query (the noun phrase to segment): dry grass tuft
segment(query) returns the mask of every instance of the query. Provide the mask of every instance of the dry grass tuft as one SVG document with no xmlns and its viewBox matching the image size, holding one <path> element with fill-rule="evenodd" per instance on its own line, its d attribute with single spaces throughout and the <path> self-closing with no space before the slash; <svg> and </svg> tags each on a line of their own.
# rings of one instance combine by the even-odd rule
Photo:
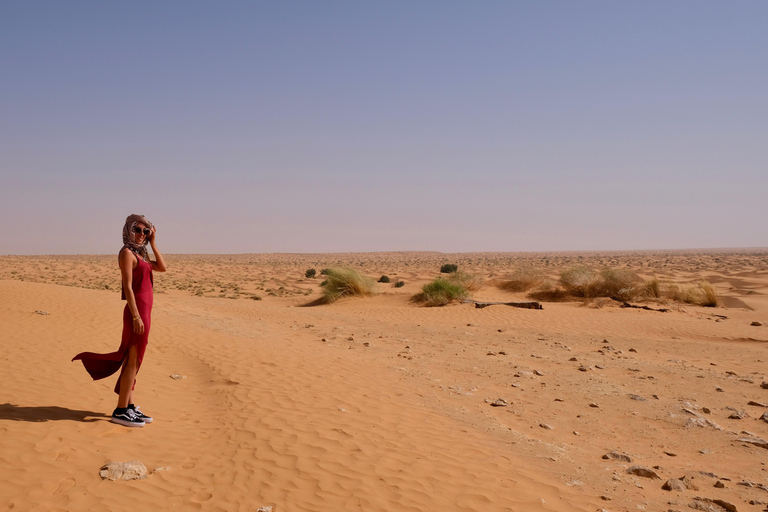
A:
<svg viewBox="0 0 768 512">
<path fill-rule="evenodd" d="M 595 297 L 609 297 L 621 301 L 627 302 L 633 300 L 642 295 L 645 290 L 645 284 L 643 280 L 633 272 L 625 269 L 613 269 L 607 268 L 602 271 L 598 282 L 593 292 Z"/>
<path fill-rule="evenodd" d="M 599 275 L 592 269 L 586 266 L 578 265 L 569 268 L 561 272 L 559 281 L 565 292 L 574 297 L 590 298 L 596 296 L 596 292 L 601 280 Z"/>
<path fill-rule="evenodd" d="M 470 292 L 479 290 L 484 284 L 484 280 L 478 276 L 460 271 L 455 272 L 450 274 L 447 280 L 463 287 Z"/>
<path fill-rule="evenodd" d="M 645 293 L 648 297 L 657 299 L 662 297 L 661 288 L 660 281 L 655 277 L 645 283 Z"/>
<path fill-rule="evenodd" d="M 498 283 L 497 288 L 510 292 L 525 292 L 543 284 L 544 282 L 544 276 L 542 272 L 538 270 L 527 268 L 517 270 L 507 279 Z"/>
<path fill-rule="evenodd" d="M 323 287 L 323 299 L 325 303 L 331 303 L 343 297 L 354 296 L 363 297 L 372 295 L 375 290 L 375 284 L 373 279 L 364 276 L 354 269 L 350 268 L 331 268 L 325 270 L 326 278 L 326 283 Z"/>
<path fill-rule="evenodd" d="M 423 303 L 426 306 L 443 306 L 455 301 L 459 301 L 466 300 L 469 296 L 469 291 L 461 284 L 449 279 L 438 278 L 422 287 L 422 292 L 416 295 L 411 299 L 415 302 Z"/>
<path fill-rule="evenodd" d="M 699 287 L 701 291 L 701 300 L 700 305 L 707 307 L 717 307 L 718 303 L 718 296 L 716 291 L 713 285 L 706 281 L 699 282 Z"/>
<path fill-rule="evenodd" d="M 701 281 L 693 285 L 686 286 L 672 283 L 667 285 L 666 294 L 667 298 L 677 302 L 682 302 L 694 305 L 698 305 L 706 307 L 717 307 L 718 303 L 718 295 L 712 284 L 706 281 Z"/>
<path fill-rule="evenodd" d="M 563 302 L 572 300 L 571 295 L 565 290 L 559 286 L 553 286 L 552 283 L 545 282 L 536 290 L 528 294 L 528 297 L 536 301 L 549 302 Z"/>
</svg>

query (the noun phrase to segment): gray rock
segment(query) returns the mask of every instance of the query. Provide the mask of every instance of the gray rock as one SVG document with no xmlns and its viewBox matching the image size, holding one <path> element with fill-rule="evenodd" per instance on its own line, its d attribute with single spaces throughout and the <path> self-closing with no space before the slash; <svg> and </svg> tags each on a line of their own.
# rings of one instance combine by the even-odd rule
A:
<svg viewBox="0 0 768 512">
<path fill-rule="evenodd" d="M 139 480 L 147 478 L 148 472 L 144 464 L 137 460 L 125 462 L 118 462 L 114 461 L 104 465 L 100 469 L 100 475 L 102 479 L 106 479 L 111 481 L 118 480 Z"/>
<path fill-rule="evenodd" d="M 259 507 L 256 512 L 271 512 L 273 511 L 273 507 L 271 506 L 261 506 L 263 507 Z"/>
<path fill-rule="evenodd" d="M 639 395 L 634 394 L 630 394 L 629 396 L 632 400 L 641 401 L 645 401 L 647 400 L 643 397 Z"/>
<path fill-rule="evenodd" d="M 554 427 L 545 423 L 541 423 L 538 425 L 542 428 L 552 430 L 554 429 Z"/>
<path fill-rule="evenodd" d="M 737 441 L 752 444 L 759 447 L 763 448 L 768 449 L 768 441 L 764 440 L 760 438 L 745 438 L 741 437 L 743 438 L 738 438 Z"/>
<path fill-rule="evenodd" d="M 728 416 L 728 419 L 735 419 L 740 420 L 745 418 L 748 417 L 748 416 L 745 410 L 741 410 L 733 412 Z"/>
<path fill-rule="evenodd" d="M 636 465 L 629 468 L 625 471 L 629 474 L 646 478 L 657 479 L 662 479 L 653 469 L 645 466 Z"/>
<path fill-rule="evenodd" d="M 768 404 L 762 403 L 763 402 L 752 401 L 752 400 L 748 402 L 748 405 L 753 406 L 764 408 L 768 408 Z"/>
<path fill-rule="evenodd" d="M 767 411 L 759 418 L 763 421 L 767 423 L 768 423 L 768 411 Z"/>
<path fill-rule="evenodd" d="M 36 309 L 35 314 L 41 315 L 45 315 L 43 316 L 49 315 L 49 312 L 47 311 L 41 310 L 37 310 Z"/>
<path fill-rule="evenodd" d="M 669 491 L 684 491 L 688 489 L 681 479 L 673 478 L 668 480 L 663 484 L 662 489 Z"/>
<path fill-rule="evenodd" d="M 618 460 L 626 462 L 631 463 L 632 461 L 631 457 L 625 454 L 620 453 L 616 451 L 612 450 L 601 457 L 606 460 L 611 459 Z"/>
<path fill-rule="evenodd" d="M 170 377 L 171 378 L 174 380 L 181 380 L 186 379 L 186 376 L 185 376 L 178 374 L 171 374 Z"/>
<path fill-rule="evenodd" d="M 694 502 L 688 506 L 694 509 L 709 512 L 737 512 L 736 506 L 723 500 L 698 497 L 694 497 Z"/>
<path fill-rule="evenodd" d="M 494 407 L 504 407 L 508 406 L 508 405 L 507 401 L 501 398 L 498 398 L 498 399 L 491 403 L 490 405 Z"/>
</svg>

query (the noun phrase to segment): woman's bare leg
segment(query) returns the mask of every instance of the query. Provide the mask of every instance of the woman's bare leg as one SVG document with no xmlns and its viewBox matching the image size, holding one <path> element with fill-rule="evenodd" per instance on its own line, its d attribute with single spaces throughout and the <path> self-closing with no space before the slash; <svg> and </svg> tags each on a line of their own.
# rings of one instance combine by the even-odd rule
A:
<svg viewBox="0 0 768 512">
<path fill-rule="evenodd" d="M 138 367 L 137 360 L 137 351 L 135 345 L 129 347 L 127 356 L 121 372 L 119 393 L 118 408 L 126 408 L 131 401 L 133 394 L 132 390 L 137 372 Z"/>
</svg>

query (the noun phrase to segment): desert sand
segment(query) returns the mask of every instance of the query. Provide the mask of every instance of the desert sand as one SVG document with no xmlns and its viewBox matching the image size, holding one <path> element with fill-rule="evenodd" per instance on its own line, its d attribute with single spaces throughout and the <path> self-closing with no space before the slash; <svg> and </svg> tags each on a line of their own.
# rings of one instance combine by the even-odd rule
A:
<svg viewBox="0 0 768 512">
<path fill-rule="evenodd" d="M 758 440 L 768 440 L 768 379 L 768 249 L 524 254 L 369 253 L 365 254 L 167 255 L 168 273 L 155 275 L 156 292 L 150 343 L 138 378 L 137 401 L 156 420 L 142 429 L 129 429 L 108 422 L 116 401 L 112 388 L 116 377 L 94 382 L 72 357 L 80 351 L 112 352 L 120 343 L 122 307 L 116 256 L 0 256 L 0 323 L 4 363 L 0 376 L 0 511 L 149 510 L 253 511 L 270 505 L 274 511 L 618 511 L 715 510 L 762 511 L 768 509 L 768 451 Z M 409 301 L 422 285 L 437 277 L 442 263 L 453 263 L 489 282 L 471 295 L 478 301 L 525 301 L 525 295 L 502 291 L 492 284 L 519 267 L 537 267 L 552 275 L 571 264 L 631 269 L 640 275 L 689 284 L 705 278 L 717 288 L 722 306 L 715 308 L 666 302 L 667 313 L 625 308 L 610 300 L 543 303 L 543 310 L 463 304 L 426 308 Z M 387 276 L 406 285 L 380 284 L 378 295 L 317 306 L 322 276 L 304 278 L 305 269 L 349 265 L 372 277 Z M 141 460 L 151 473 L 144 481 L 102 481 L 98 469 L 109 461 Z M 652 468 L 658 479 L 627 473 L 635 465 Z M 686 488 L 663 491 L 666 480 L 685 477 Z M 603 459 L 612 450 L 628 457 Z"/>
</svg>

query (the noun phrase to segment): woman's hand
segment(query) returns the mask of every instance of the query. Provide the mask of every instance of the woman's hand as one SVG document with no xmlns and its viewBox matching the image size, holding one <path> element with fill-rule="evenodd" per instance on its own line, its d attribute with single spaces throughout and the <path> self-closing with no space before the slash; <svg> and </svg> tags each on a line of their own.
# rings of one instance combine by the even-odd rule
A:
<svg viewBox="0 0 768 512">
<path fill-rule="evenodd" d="M 150 244 L 154 244 L 155 242 L 156 226 L 155 228 L 154 224 L 150 231 L 150 233 L 148 237 L 148 241 Z"/>
<path fill-rule="evenodd" d="M 140 317 L 135 317 L 133 320 L 133 329 L 135 334 L 137 334 L 141 335 L 144 333 L 145 329 L 144 323 Z"/>
</svg>

